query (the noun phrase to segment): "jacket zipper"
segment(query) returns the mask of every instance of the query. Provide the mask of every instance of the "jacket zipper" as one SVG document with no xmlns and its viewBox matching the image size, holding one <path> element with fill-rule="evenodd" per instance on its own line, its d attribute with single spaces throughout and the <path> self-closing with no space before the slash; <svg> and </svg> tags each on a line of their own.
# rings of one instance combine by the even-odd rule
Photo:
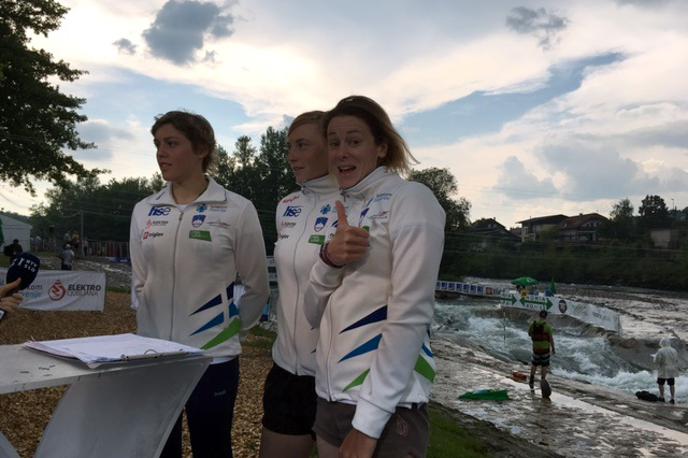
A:
<svg viewBox="0 0 688 458">
<path fill-rule="evenodd" d="M 300 370 L 298 348 L 296 341 L 297 336 L 296 336 L 298 325 L 298 319 L 299 315 L 298 310 L 298 306 L 300 294 L 300 284 L 296 267 L 296 263 L 297 247 L 299 246 L 304 235 L 307 231 L 307 225 L 311 215 L 316 206 L 316 194 L 313 192 L 314 199 L 312 207 L 305 219 L 300 236 L 295 245 L 293 245 L 292 258 L 292 266 L 294 274 L 296 286 L 296 294 L 294 308 L 294 321 L 292 341 L 294 348 L 295 361 L 294 362 L 296 375 L 299 375 Z M 303 196 L 307 197 L 305 192 Z"/>
<path fill-rule="evenodd" d="M 183 212 L 181 209 L 178 219 L 178 223 L 176 228 L 175 237 L 173 248 L 172 278 L 172 289 L 171 312 L 170 335 L 170 340 L 175 340 L 173 337 L 174 322 L 175 310 L 175 302 L 176 274 L 176 256 L 178 237 L 179 231 L 181 226 L 181 222 L 183 218 Z"/>
</svg>

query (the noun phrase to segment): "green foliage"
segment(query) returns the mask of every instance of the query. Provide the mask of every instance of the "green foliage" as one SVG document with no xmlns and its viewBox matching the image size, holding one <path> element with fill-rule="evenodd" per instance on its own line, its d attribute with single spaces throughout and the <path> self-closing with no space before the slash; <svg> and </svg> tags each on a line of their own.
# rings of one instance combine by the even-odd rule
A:
<svg viewBox="0 0 688 458">
<path fill-rule="evenodd" d="M 412 170 L 409 176 L 409 180 L 419 182 L 425 185 L 432 190 L 435 196 L 446 213 L 446 230 L 453 231 L 465 229 L 470 223 L 469 214 L 471 205 L 469 201 L 462 197 L 456 199 L 452 197 L 458 190 L 458 186 L 455 178 L 447 168 L 437 168 L 436 167 L 420 170 Z"/>
<path fill-rule="evenodd" d="M 633 214 L 634 208 L 629 199 L 625 198 L 614 204 L 613 208 L 610 214 L 610 219 L 600 228 L 599 235 L 604 238 L 610 238 L 624 240 L 636 239 L 638 237 L 635 220 Z"/>
<path fill-rule="evenodd" d="M 125 178 L 121 180 L 114 180 L 102 185 L 96 176 L 90 175 L 75 182 L 69 181 L 47 191 L 46 195 L 47 203 L 33 208 L 31 220 L 34 235 L 39 235 L 44 238 L 54 236 L 60 239 L 64 233 L 80 229 L 80 221 L 82 212 L 84 217 L 84 236 L 89 239 L 104 240 L 128 241 L 130 218 L 134 205 L 143 198 L 162 188 L 164 184 L 160 175 L 156 174 L 149 180 L 142 178 Z"/>
<path fill-rule="evenodd" d="M 48 32 L 56 29 L 67 10 L 54 0 L 3 0 L 0 4 L 0 101 L 0 148 L 3 157 L 0 163 L 0 179 L 34 192 L 32 182 L 35 178 L 48 180 L 56 184 L 66 184 L 68 176 L 84 177 L 101 172 L 97 170 L 88 171 L 70 155 L 64 153 L 64 148 L 73 150 L 94 147 L 80 139 L 76 130 L 77 123 L 85 121 L 86 117 L 77 113 L 85 99 L 64 95 L 52 81 L 74 81 L 84 72 L 72 69 L 63 61 L 55 61 L 52 55 L 44 50 L 29 48 L 30 32 L 47 36 Z"/>
<path fill-rule="evenodd" d="M 662 250 L 644 247 L 641 242 L 624 244 L 620 243 L 601 245 L 572 245 L 536 242 L 528 242 L 521 244 L 512 244 L 511 248 L 497 246 L 478 252 L 464 250 L 454 254 L 458 262 L 443 264 L 440 276 L 446 280 L 468 275 L 492 278 L 512 278 L 525 275 L 541 280 L 547 280 L 553 278 L 558 282 L 632 286 L 676 290 L 686 290 L 688 286 L 688 245 L 678 250 Z"/>
<path fill-rule="evenodd" d="M 647 196 L 643 199 L 639 208 L 640 220 L 641 226 L 646 229 L 665 227 L 669 226 L 668 209 L 663 198 L 657 195 L 645 195 Z"/>
<path fill-rule="evenodd" d="M 250 137 L 242 136 L 236 141 L 234 150 L 231 156 L 222 147 L 219 151 L 219 165 L 215 179 L 226 188 L 251 200 L 256 208 L 260 219 L 268 254 L 270 254 L 276 240 L 275 209 L 280 199 L 297 188 L 287 162 L 287 129 L 277 130 L 269 126 L 261 137 L 259 150 L 254 147 Z"/>
</svg>

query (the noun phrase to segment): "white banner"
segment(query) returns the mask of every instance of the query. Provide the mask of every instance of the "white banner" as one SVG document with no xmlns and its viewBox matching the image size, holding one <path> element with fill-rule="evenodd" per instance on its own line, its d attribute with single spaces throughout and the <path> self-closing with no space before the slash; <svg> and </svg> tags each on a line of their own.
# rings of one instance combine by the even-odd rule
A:
<svg viewBox="0 0 688 458">
<path fill-rule="evenodd" d="M 52 311 L 56 310 L 63 311 L 103 311 L 104 307 L 106 287 L 106 277 L 104 272 L 77 271 L 40 270 L 36 278 L 30 287 L 20 292 L 24 298 L 21 307 L 26 309 Z M 3 268 L 0 272 L 0 284 L 4 284 L 7 270 Z"/>
<path fill-rule="evenodd" d="M 567 315 L 586 323 L 617 333 L 621 330 L 619 313 L 607 308 L 591 304 L 577 302 L 558 296 L 530 296 L 522 297 L 516 292 L 510 292 L 508 296 L 500 297 L 502 306 L 516 308 L 532 310 L 536 311 L 543 310 L 547 310 L 549 314 L 562 315 Z"/>
</svg>

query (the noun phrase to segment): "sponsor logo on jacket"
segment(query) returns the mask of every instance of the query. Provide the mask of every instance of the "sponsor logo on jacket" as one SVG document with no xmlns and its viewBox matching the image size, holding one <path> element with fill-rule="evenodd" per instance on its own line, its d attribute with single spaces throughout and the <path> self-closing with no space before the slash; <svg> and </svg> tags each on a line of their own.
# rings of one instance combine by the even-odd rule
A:
<svg viewBox="0 0 688 458">
<path fill-rule="evenodd" d="M 282 203 L 288 203 L 293 202 L 299 199 L 300 198 L 300 194 L 297 194 L 296 196 L 284 198 L 281 202 Z"/>
<path fill-rule="evenodd" d="M 285 217 L 298 217 L 302 211 L 302 207 L 300 206 L 288 206 L 285 211 L 283 215 Z"/>
<path fill-rule="evenodd" d="M 389 211 L 385 210 L 382 210 L 377 213 L 369 216 L 367 217 L 371 220 L 375 220 L 388 219 L 389 215 Z"/>
<path fill-rule="evenodd" d="M 199 215 L 194 215 L 192 219 L 192 223 L 191 223 L 194 228 L 197 228 L 201 226 L 204 222 L 206 217 L 205 215 L 197 214 Z"/>
<path fill-rule="evenodd" d="M 171 211 L 171 207 L 167 206 L 152 206 L 148 214 L 148 216 L 167 216 L 169 215 Z"/>
<path fill-rule="evenodd" d="M 216 204 L 214 205 L 212 204 L 208 207 L 210 212 L 226 212 L 227 210 L 227 206 L 223 204 Z"/>
<path fill-rule="evenodd" d="M 161 232 L 151 232 L 147 231 L 143 233 L 143 240 L 151 239 L 163 236 L 164 234 Z"/>
<path fill-rule="evenodd" d="M 198 213 L 202 213 L 206 211 L 208 207 L 207 204 L 203 203 L 197 205 L 196 210 Z"/>
<path fill-rule="evenodd" d="M 325 217 L 317 217 L 314 225 L 314 229 L 316 232 L 320 232 L 325 226 L 329 218 Z"/>
<path fill-rule="evenodd" d="M 218 220 L 215 221 L 209 221 L 206 223 L 208 226 L 217 227 L 224 229 L 228 229 L 232 226 L 228 223 Z"/>
<path fill-rule="evenodd" d="M 390 193 L 382 193 L 377 195 L 376 195 L 374 199 L 373 198 L 373 203 L 387 200 L 391 199 L 392 194 Z"/>
<path fill-rule="evenodd" d="M 320 213 L 324 215 L 327 215 L 332 209 L 330 204 L 328 203 L 320 209 Z"/>
</svg>

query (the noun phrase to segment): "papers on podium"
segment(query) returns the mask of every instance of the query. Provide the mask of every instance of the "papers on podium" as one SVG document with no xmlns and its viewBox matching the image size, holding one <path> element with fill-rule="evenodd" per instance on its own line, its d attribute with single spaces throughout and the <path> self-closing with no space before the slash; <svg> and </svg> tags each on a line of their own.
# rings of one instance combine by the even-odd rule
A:
<svg viewBox="0 0 688 458">
<path fill-rule="evenodd" d="M 52 355 L 81 361 L 92 369 L 104 364 L 113 364 L 150 359 L 195 354 L 203 354 L 203 350 L 166 340 L 140 336 L 130 333 L 125 334 L 111 335 L 47 341 L 32 341 L 24 343 L 25 347 L 47 353 Z"/>
</svg>

